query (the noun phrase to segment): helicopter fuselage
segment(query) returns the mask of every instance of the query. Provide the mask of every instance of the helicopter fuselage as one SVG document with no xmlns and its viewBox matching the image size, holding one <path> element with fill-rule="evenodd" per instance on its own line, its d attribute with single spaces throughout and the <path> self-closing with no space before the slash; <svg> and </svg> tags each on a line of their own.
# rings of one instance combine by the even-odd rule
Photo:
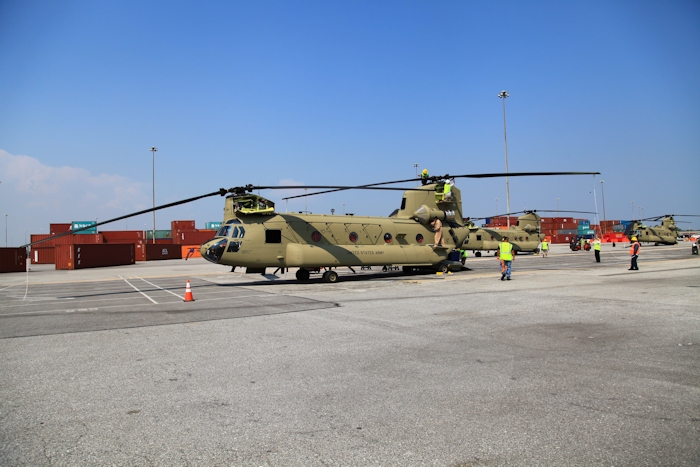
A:
<svg viewBox="0 0 700 467">
<path fill-rule="evenodd" d="M 224 210 L 224 221 L 215 238 L 200 247 L 202 256 L 212 262 L 225 265 L 246 267 L 248 272 L 264 273 L 267 267 L 312 269 L 346 266 L 386 266 L 393 265 L 442 268 L 448 261 L 449 253 L 464 241 L 469 233 L 469 228 L 461 224 L 461 194 L 455 186 L 448 201 L 436 196 L 435 185 L 427 185 L 418 189 L 405 192 L 400 209 L 389 217 L 324 215 L 300 213 L 278 213 L 274 211 L 274 203 L 257 195 L 234 196 L 227 198 Z M 437 217 L 443 222 L 441 246 L 435 246 L 431 221 Z"/>
</svg>

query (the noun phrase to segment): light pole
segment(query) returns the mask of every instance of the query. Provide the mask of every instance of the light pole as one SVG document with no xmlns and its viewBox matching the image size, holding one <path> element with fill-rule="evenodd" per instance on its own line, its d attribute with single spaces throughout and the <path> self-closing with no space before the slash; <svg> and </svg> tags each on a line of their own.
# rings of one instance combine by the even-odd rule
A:
<svg viewBox="0 0 700 467">
<path fill-rule="evenodd" d="M 606 216 L 604 198 L 604 180 L 600 180 L 601 186 L 602 204 L 604 216 L 604 226 L 606 226 Z M 604 229 L 602 233 L 606 233 Z"/>
<path fill-rule="evenodd" d="M 640 206 L 638 206 L 638 208 L 641 212 L 641 219 L 644 219 L 644 208 Z"/>
<path fill-rule="evenodd" d="M 415 169 L 416 178 L 418 178 L 419 174 L 418 173 L 418 168 L 419 164 L 418 163 L 414 163 L 413 165 Z M 418 182 L 417 185 L 418 187 Z"/>
<path fill-rule="evenodd" d="M 507 228 L 510 229 L 510 209 L 509 188 L 508 167 L 508 152 L 507 148 L 506 125 L 506 106 L 505 101 L 509 94 L 504 90 L 497 96 L 502 99 L 503 104 L 504 122 L 504 146 L 505 150 L 506 172 L 506 181 L 507 203 Z"/>
<path fill-rule="evenodd" d="M 157 243 L 156 242 L 155 235 L 156 226 L 155 211 L 155 192 L 154 175 L 155 171 L 154 167 L 155 153 L 159 150 L 155 147 L 151 147 L 150 150 L 152 153 L 152 205 L 153 209 L 152 213 L 153 225 L 153 230 L 152 234 L 153 240 L 153 244 Z"/>
</svg>

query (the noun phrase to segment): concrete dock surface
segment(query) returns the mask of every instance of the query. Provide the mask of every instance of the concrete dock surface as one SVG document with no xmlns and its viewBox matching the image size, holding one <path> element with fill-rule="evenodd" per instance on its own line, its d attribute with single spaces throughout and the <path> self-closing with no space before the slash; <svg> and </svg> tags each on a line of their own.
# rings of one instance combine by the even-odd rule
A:
<svg viewBox="0 0 700 467">
<path fill-rule="evenodd" d="M 151 262 L 115 268 L 55 271 L 52 265 L 32 265 L 28 273 L 0 274 L 0 466 L 261 466 L 700 466 L 700 262 L 684 244 L 676 246 L 643 246 L 638 271 L 630 271 L 626 245 L 603 245 L 602 263 L 595 263 L 592 252 L 571 252 L 566 245 L 554 245 L 548 257 L 518 254 L 513 265 L 513 281 L 501 281 L 495 257 L 468 258 L 465 272 L 405 275 L 397 271 L 339 269 L 341 281 L 327 285 L 316 273 L 309 282 L 296 282 L 293 271 L 263 276 L 242 273 L 198 259 Z M 186 280 L 190 280 L 194 302 L 183 302 Z"/>
</svg>

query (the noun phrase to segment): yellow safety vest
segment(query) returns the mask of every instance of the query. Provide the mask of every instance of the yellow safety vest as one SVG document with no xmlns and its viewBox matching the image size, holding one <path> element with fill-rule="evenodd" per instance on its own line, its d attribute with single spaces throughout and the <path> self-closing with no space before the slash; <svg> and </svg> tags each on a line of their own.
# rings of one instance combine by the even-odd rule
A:
<svg viewBox="0 0 700 467">
<path fill-rule="evenodd" d="M 542 241 L 542 250 L 548 250 L 548 245 L 547 241 Z"/>
<path fill-rule="evenodd" d="M 601 242 L 597 241 L 595 241 L 594 244 L 594 250 L 599 251 L 601 250 Z"/>
<path fill-rule="evenodd" d="M 503 260 L 508 261 L 512 261 L 513 259 L 512 251 L 513 245 L 508 242 L 501 242 L 499 246 L 500 252 L 500 259 Z"/>
</svg>

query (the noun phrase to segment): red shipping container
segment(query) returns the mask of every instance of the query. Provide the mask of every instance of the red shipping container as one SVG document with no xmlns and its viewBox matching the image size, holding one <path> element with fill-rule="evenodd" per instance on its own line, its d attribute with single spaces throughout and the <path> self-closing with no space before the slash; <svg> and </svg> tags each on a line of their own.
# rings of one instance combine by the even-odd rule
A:
<svg viewBox="0 0 700 467">
<path fill-rule="evenodd" d="M 19 272 L 25 272 L 27 263 L 26 250 L 25 248 L 0 248 L 0 273 Z"/>
<path fill-rule="evenodd" d="M 39 247 L 52 247 L 57 245 L 74 244 L 98 244 L 103 243 L 103 238 L 102 234 L 69 234 L 47 241 L 42 242 L 36 245 Z M 33 234 L 29 237 L 32 243 L 39 240 L 43 240 L 52 236 L 49 234 Z"/>
<path fill-rule="evenodd" d="M 171 222 L 171 231 L 182 230 L 196 230 L 195 224 L 195 220 L 176 220 Z"/>
<path fill-rule="evenodd" d="M 117 243 L 111 240 L 128 240 L 126 239 L 135 240 L 143 240 L 144 236 L 143 231 L 128 231 L 104 231 L 100 232 L 103 236 L 105 243 Z"/>
<path fill-rule="evenodd" d="M 146 261 L 146 249 L 145 244 L 138 244 L 140 245 L 135 245 L 136 249 L 135 250 L 135 260 L 138 261 Z"/>
<path fill-rule="evenodd" d="M 60 223 L 56 224 L 50 224 L 50 234 L 53 235 L 71 231 L 71 228 L 72 224 L 70 223 Z"/>
<path fill-rule="evenodd" d="M 157 260 L 178 259 L 182 259 L 181 249 L 181 245 L 153 244 L 145 244 L 145 257 L 146 261 Z"/>
<path fill-rule="evenodd" d="M 30 254 L 31 256 L 31 264 L 55 264 L 55 247 L 49 247 L 39 248 L 33 247 Z"/>
<path fill-rule="evenodd" d="M 132 244 L 74 244 L 72 245 L 57 245 L 55 249 L 56 270 L 68 270 L 135 264 L 135 246 Z"/>
<path fill-rule="evenodd" d="M 200 245 L 212 239 L 216 236 L 216 230 L 183 230 L 179 231 L 173 231 L 173 237 L 172 239 L 174 244 L 187 245 Z"/>
</svg>

